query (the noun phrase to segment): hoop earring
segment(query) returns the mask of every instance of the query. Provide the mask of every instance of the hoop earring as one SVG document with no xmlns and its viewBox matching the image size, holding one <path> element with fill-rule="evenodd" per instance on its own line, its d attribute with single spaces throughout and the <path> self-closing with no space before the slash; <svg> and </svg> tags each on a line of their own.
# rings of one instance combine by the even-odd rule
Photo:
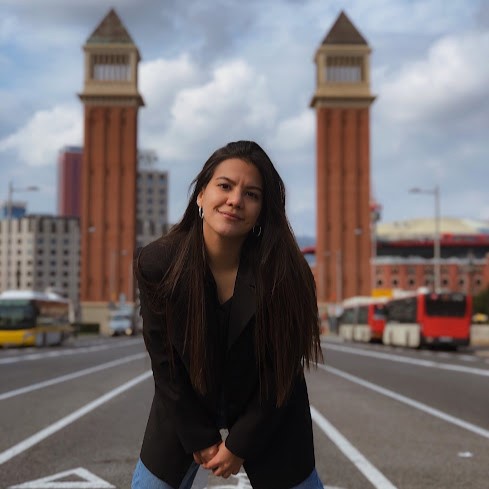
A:
<svg viewBox="0 0 489 489">
<path fill-rule="evenodd" d="M 198 209 L 198 213 L 200 218 L 203 219 L 204 215 L 204 213 L 203 208 L 199 206 Z"/>
<path fill-rule="evenodd" d="M 252 232 L 256 238 L 260 237 L 262 233 L 262 229 L 261 225 L 256 225 L 252 227 Z"/>
</svg>

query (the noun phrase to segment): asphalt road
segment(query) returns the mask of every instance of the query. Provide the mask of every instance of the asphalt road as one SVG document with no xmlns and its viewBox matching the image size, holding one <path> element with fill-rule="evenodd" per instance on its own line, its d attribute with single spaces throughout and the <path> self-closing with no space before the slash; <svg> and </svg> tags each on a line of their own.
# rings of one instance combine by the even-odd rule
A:
<svg viewBox="0 0 489 489">
<path fill-rule="evenodd" d="M 325 363 L 307 374 L 315 433 L 317 468 L 326 488 L 341 489 L 405 489 L 440 488 L 489 489 L 489 350 L 451 352 L 386 348 L 380 345 L 363 345 L 343 343 L 330 336 L 323 341 Z M 104 488 L 129 488 L 132 471 L 137 459 L 153 392 L 149 360 L 140 337 L 132 338 L 84 338 L 61 348 L 0 350 L 0 489 L 69 488 L 73 489 Z M 196 478 L 194 488 L 250 488 L 244 473 L 227 480 L 214 478 L 202 469 Z"/>
</svg>

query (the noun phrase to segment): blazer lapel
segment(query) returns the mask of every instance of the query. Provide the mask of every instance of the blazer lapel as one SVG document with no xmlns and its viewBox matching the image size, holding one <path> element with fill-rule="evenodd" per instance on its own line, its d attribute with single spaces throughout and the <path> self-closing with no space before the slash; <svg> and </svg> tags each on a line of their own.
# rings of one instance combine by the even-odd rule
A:
<svg viewBox="0 0 489 489">
<path fill-rule="evenodd" d="M 246 259 L 242 259 L 238 269 L 231 308 L 229 324 L 227 349 L 229 349 L 239 336 L 245 327 L 254 315 L 256 311 L 255 280 L 251 268 L 247 263 Z"/>
</svg>

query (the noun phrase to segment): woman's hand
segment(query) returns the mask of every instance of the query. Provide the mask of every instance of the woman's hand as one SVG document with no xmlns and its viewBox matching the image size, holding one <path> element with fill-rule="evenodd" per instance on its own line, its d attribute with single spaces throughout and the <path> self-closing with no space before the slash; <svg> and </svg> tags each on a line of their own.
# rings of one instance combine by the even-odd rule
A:
<svg viewBox="0 0 489 489">
<path fill-rule="evenodd" d="M 202 465 L 206 469 L 211 469 L 215 476 L 219 476 L 227 479 L 231 474 L 236 475 L 239 471 L 245 459 L 238 457 L 228 450 L 224 443 L 221 443 L 218 448 L 218 452 L 212 459 Z"/>
<path fill-rule="evenodd" d="M 216 444 L 202 450 L 193 453 L 193 457 L 195 462 L 200 465 L 204 464 L 212 459 L 218 452 L 218 448 L 221 443 L 222 445 L 222 442 Z"/>
</svg>

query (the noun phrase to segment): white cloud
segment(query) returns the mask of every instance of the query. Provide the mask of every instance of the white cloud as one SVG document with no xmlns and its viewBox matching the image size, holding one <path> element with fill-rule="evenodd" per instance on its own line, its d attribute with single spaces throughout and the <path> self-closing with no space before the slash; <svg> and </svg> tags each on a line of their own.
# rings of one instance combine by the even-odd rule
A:
<svg viewBox="0 0 489 489">
<path fill-rule="evenodd" d="M 234 138 L 241 137 L 255 130 L 267 131 L 273 124 L 276 110 L 269 100 L 267 84 L 264 77 L 256 74 L 248 64 L 241 60 L 233 60 L 216 68 L 213 73 L 211 80 L 201 86 L 183 89 L 176 94 L 174 102 L 170 110 L 171 118 L 170 127 L 162 137 L 157 149 L 164 159 L 180 160 L 194 156 L 199 147 L 208 147 L 208 141 L 219 141 L 217 147 Z"/>
<path fill-rule="evenodd" d="M 168 107 L 177 92 L 182 89 L 197 83 L 199 73 L 195 64 L 191 62 L 189 55 L 185 52 L 177 58 L 168 60 L 161 58 L 141 63 L 140 68 L 140 90 L 147 106 L 148 113 L 167 114 L 168 110 L 162 110 Z"/>
<path fill-rule="evenodd" d="M 457 36 L 446 36 L 435 42 L 424 59 L 408 64 L 390 80 L 385 80 L 380 89 L 382 96 L 380 102 L 385 116 L 398 122 L 405 123 L 442 120 L 460 110 L 464 110 L 471 101 L 489 93 L 489 63 L 483 62 L 489 50 L 489 32 L 484 33 L 473 33 Z"/>
<path fill-rule="evenodd" d="M 20 161 L 30 166 L 48 166 L 54 164 L 58 152 L 64 145 L 80 145 L 82 140 L 82 121 L 81 108 L 70 105 L 59 105 L 49 110 L 37 111 L 26 124 L 15 132 L 0 141 L 0 152 L 10 150 L 16 152 Z"/>
<path fill-rule="evenodd" d="M 272 144 L 278 147 L 283 151 L 311 150 L 315 143 L 314 139 L 315 133 L 315 113 L 310 109 L 305 109 L 297 115 L 293 116 L 282 121 L 277 126 L 275 134 L 271 140 Z"/>
</svg>

